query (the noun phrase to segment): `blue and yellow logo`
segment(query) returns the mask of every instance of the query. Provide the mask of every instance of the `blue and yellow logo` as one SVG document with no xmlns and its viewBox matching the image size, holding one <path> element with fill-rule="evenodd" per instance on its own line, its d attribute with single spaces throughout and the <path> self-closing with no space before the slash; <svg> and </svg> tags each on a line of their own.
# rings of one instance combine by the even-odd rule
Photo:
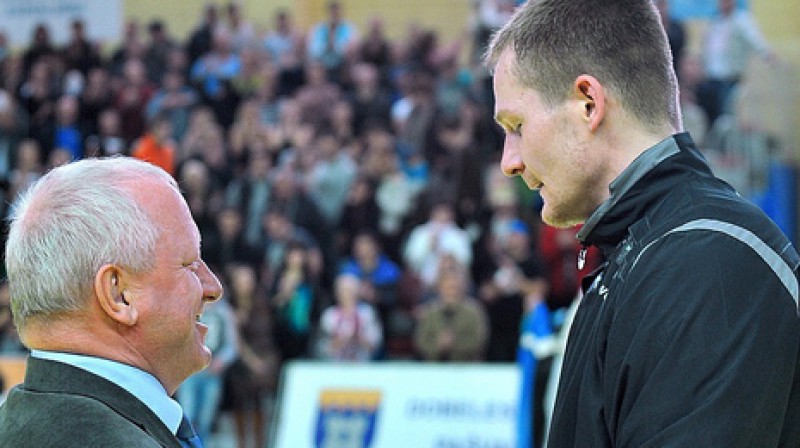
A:
<svg viewBox="0 0 800 448">
<path fill-rule="evenodd" d="M 319 397 L 319 412 L 316 425 L 315 448 L 369 448 L 373 441 L 376 430 L 377 416 L 381 398 L 381 391 L 371 390 L 335 389 L 337 390 L 322 390 Z"/>
</svg>

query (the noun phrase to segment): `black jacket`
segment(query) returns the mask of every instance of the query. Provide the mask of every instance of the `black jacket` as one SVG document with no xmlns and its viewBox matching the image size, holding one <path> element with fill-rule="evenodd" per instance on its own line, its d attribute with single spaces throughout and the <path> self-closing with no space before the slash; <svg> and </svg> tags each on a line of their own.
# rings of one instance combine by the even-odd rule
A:
<svg viewBox="0 0 800 448">
<path fill-rule="evenodd" d="M 780 230 L 760 210 L 714 176 L 686 133 L 668 138 L 639 156 L 611 186 L 611 196 L 589 219 L 577 236 L 585 244 L 601 247 L 608 262 L 584 281 L 585 296 L 579 307 L 569 336 L 548 445 L 555 448 L 646 447 L 800 447 L 800 319 L 798 315 L 798 254 Z"/>
</svg>

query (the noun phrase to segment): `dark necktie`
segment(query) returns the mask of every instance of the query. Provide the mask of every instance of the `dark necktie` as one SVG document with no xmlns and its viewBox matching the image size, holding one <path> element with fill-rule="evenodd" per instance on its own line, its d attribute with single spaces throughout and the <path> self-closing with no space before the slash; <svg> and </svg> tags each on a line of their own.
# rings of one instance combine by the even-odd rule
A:
<svg viewBox="0 0 800 448">
<path fill-rule="evenodd" d="M 183 447 L 188 448 L 203 448 L 203 446 L 200 439 L 195 432 L 189 420 L 184 415 L 176 434 Z"/>
</svg>

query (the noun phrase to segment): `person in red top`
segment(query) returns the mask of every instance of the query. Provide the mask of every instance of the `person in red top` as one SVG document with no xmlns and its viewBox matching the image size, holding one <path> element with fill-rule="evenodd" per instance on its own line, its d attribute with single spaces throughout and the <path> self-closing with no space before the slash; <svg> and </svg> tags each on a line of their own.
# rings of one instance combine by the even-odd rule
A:
<svg viewBox="0 0 800 448">
<path fill-rule="evenodd" d="M 542 225 L 540 229 L 538 247 L 547 267 L 549 288 L 547 303 L 551 310 L 569 307 L 579 291 L 582 278 L 591 272 L 602 263 L 602 255 L 595 247 L 589 247 L 585 256 L 585 265 L 580 270 L 578 263 L 580 252 L 584 249 L 575 235 L 581 227 L 580 225 L 562 229 L 548 225 Z"/>
<path fill-rule="evenodd" d="M 176 156 L 174 143 L 172 140 L 172 128 L 170 120 L 167 116 L 159 114 L 154 117 L 150 123 L 148 131 L 135 145 L 131 154 L 135 158 L 149 162 L 162 168 L 174 177 L 175 176 Z"/>
</svg>

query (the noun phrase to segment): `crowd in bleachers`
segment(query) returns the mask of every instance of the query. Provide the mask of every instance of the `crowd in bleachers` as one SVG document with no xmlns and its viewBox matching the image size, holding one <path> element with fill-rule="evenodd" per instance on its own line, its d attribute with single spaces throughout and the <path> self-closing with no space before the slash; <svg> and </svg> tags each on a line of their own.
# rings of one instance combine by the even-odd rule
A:
<svg viewBox="0 0 800 448">
<path fill-rule="evenodd" d="M 539 224 L 537 195 L 501 174 L 498 163 L 503 138 L 494 123 L 490 77 L 479 63 L 483 43 L 514 9 L 514 0 L 477 1 L 471 38 L 444 43 L 436 30 L 410 26 L 403 38 L 389 39 L 379 16 L 358 30 L 336 1 L 326 4 L 326 19 L 306 30 L 296 29 L 291 11 L 280 10 L 262 34 L 238 3 L 206 6 L 197 26 L 184 41 L 172 37 L 167 22 L 128 22 L 118 47 L 102 49 L 88 37 L 85 21 L 76 18 L 66 45 L 53 44 L 47 25 L 36 26 L 29 44 L 20 52 L 10 52 L 0 30 L 0 187 L 5 209 L 18 193 L 52 167 L 83 157 L 131 155 L 160 165 L 178 180 L 202 235 L 202 256 L 227 288 L 221 311 L 209 313 L 236 330 L 210 337 L 224 355 L 207 373 L 243 429 L 249 420 L 262 423 L 257 402 L 276 387 L 282 361 L 300 358 L 359 361 L 386 359 L 414 359 L 438 361 L 515 361 L 523 313 L 544 301 L 554 310 L 569 306 L 577 288 L 576 256 L 580 249 L 572 230 L 556 230 Z M 690 59 L 675 58 L 686 89 L 682 96 L 699 135 L 721 111 L 701 105 L 701 115 L 693 114 L 696 94 L 709 95 L 720 109 L 728 90 L 709 92 L 708 82 L 695 80 Z M 0 309 L 0 347 L 7 352 L 16 349 L 6 305 Z M 675 51 L 680 52 L 685 37 L 679 23 L 665 21 Z M 221 349 L 235 339 L 235 355 Z"/>
</svg>

